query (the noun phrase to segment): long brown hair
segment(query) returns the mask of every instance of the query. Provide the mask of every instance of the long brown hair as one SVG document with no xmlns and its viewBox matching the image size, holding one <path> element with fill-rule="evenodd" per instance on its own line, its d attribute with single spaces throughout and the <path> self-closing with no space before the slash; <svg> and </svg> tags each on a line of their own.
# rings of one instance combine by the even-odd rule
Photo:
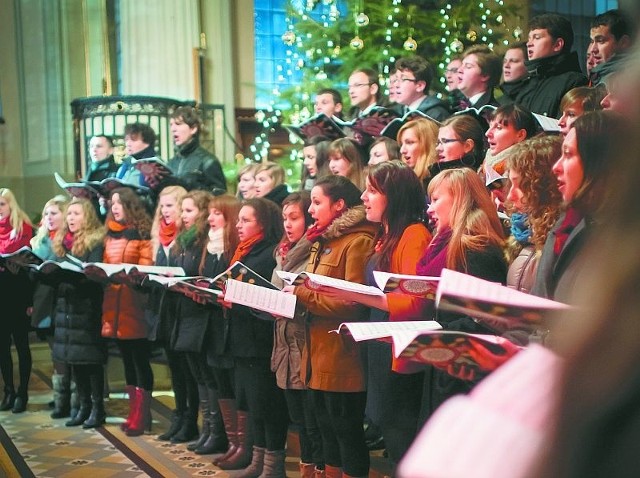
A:
<svg viewBox="0 0 640 478">
<path fill-rule="evenodd" d="M 209 192 L 201 190 L 193 190 L 183 196 L 181 202 L 181 209 L 186 199 L 191 199 L 198 210 L 198 213 L 193 226 L 196 232 L 195 235 L 194 248 L 204 247 L 207 241 L 207 235 L 209 227 L 207 222 L 208 212 L 208 207 L 212 196 Z M 184 246 L 179 239 L 181 234 L 185 234 L 187 230 L 182 222 L 178 230 L 178 235 L 172 249 L 174 252 L 178 253 L 182 251 Z"/>
<path fill-rule="evenodd" d="M 127 187 L 115 188 L 111 193 L 110 198 L 118 194 L 122 205 L 125 217 L 126 223 L 139 233 L 142 239 L 149 239 L 152 222 L 150 217 L 146 210 L 142 201 L 138 195 L 131 189 Z M 110 206 L 106 219 L 114 221 L 113 214 Z"/>
<path fill-rule="evenodd" d="M 450 220 L 452 233 L 447 252 L 447 267 L 455 270 L 466 271 L 468 267 L 466 260 L 466 251 L 471 250 L 475 251 L 482 250 L 491 245 L 500 248 L 504 248 L 504 232 L 495 207 L 485 186 L 477 173 L 469 167 L 442 171 L 431 180 L 428 187 L 428 195 L 432 195 L 434 190 L 441 186 L 448 188 L 453 198 Z"/>
<path fill-rule="evenodd" d="M 208 206 L 209 211 L 214 208 L 221 212 L 225 220 L 223 236 L 223 245 L 224 249 L 223 256 L 228 261 L 233 255 L 239 243 L 238 233 L 236 227 L 236 223 L 238 218 L 238 214 L 241 207 L 241 202 L 235 197 L 228 194 L 221 195 L 212 197 Z M 201 269 L 205 266 L 203 262 Z"/>
<path fill-rule="evenodd" d="M 397 135 L 397 141 L 401 146 L 402 136 L 406 130 L 413 129 L 419 141 L 421 150 L 421 154 L 414 167 L 413 170 L 417 177 L 422 181 L 429 175 L 429 166 L 437 162 L 436 144 L 438 137 L 439 126 L 433 121 L 423 118 L 419 118 L 403 125 L 400 129 Z"/>
</svg>

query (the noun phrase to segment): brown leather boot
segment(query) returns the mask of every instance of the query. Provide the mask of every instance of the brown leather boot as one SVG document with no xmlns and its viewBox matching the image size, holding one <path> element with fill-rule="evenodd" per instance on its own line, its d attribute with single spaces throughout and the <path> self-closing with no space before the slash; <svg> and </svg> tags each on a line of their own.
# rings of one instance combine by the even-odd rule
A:
<svg viewBox="0 0 640 478">
<path fill-rule="evenodd" d="M 238 444 L 236 450 L 233 455 L 226 460 L 218 463 L 217 466 L 224 470 L 237 470 L 246 468 L 251 463 L 253 454 L 252 445 L 252 440 L 249 433 L 250 425 L 248 412 L 238 410 L 236 416 L 237 423 L 236 434 L 236 439 Z"/>
<path fill-rule="evenodd" d="M 213 460 L 213 464 L 217 466 L 219 463 L 227 460 L 236 452 L 238 444 L 236 431 L 237 427 L 237 414 L 236 403 L 234 399 L 219 399 L 218 401 L 223 421 L 224 427 L 229 443 L 228 450 L 222 455 Z"/>
</svg>

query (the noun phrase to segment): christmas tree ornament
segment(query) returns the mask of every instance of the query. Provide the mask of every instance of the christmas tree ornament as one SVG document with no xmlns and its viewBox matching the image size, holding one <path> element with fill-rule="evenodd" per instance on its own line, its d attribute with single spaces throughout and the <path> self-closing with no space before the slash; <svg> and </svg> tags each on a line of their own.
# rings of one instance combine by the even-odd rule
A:
<svg viewBox="0 0 640 478">
<path fill-rule="evenodd" d="M 364 42 L 357 34 L 349 43 L 351 48 L 355 50 L 361 50 L 364 46 Z"/>
<path fill-rule="evenodd" d="M 464 47 L 464 44 L 458 39 L 456 39 L 451 42 L 450 47 L 451 51 L 455 52 L 453 53 L 458 53 L 462 51 Z"/>
<path fill-rule="evenodd" d="M 288 46 L 292 46 L 296 41 L 296 35 L 293 31 L 289 30 L 287 30 L 281 37 L 282 40 L 284 44 Z"/>
<path fill-rule="evenodd" d="M 356 23 L 359 27 L 363 27 L 369 25 L 370 21 L 369 17 L 364 13 L 360 12 L 356 17 Z"/>
<path fill-rule="evenodd" d="M 405 41 L 403 45 L 404 50 L 409 51 L 416 51 L 418 45 L 417 44 L 416 40 L 410 35 Z"/>
<path fill-rule="evenodd" d="M 518 26 L 516 27 L 515 27 L 513 31 L 513 35 L 515 39 L 520 40 L 522 36 L 523 32 L 523 30 Z"/>
<path fill-rule="evenodd" d="M 338 20 L 340 16 L 340 12 L 337 7 L 336 5 L 331 5 L 329 15 L 329 19 L 334 22 Z"/>
<path fill-rule="evenodd" d="M 339 56 L 340 54 L 341 49 L 339 45 L 335 47 L 332 52 L 332 57 L 335 58 Z"/>
<path fill-rule="evenodd" d="M 469 30 L 466 35 L 466 37 L 469 41 L 474 42 L 477 40 L 477 32 L 473 30 Z"/>
</svg>

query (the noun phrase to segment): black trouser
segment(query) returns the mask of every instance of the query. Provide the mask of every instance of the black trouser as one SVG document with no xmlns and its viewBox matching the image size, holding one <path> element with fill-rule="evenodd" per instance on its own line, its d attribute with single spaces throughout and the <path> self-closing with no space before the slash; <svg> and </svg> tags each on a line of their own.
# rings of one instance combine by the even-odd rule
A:
<svg viewBox="0 0 640 478">
<path fill-rule="evenodd" d="M 154 378 L 150 363 L 151 351 L 150 342 L 146 339 L 142 339 L 122 340 L 118 339 L 116 341 L 123 359 L 126 384 L 141 388 L 148 391 L 152 391 Z"/>
<path fill-rule="evenodd" d="M 172 388 L 174 392 L 175 408 L 180 412 L 184 412 L 189 406 L 196 410 L 198 401 L 198 392 L 197 385 L 191 374 L 185 353 L 172 350 L 168 347 L 164 348 L 171 375 Z"/>
<path fill-rule="evenodd" d="M 296 428 L 298 432 L 300 444 L 300 457 L 302 463 L 312 463 L 321 468 L 324 467 L 324 460 L 322 446 L 322 437 L 317 422 L 310 393 L 306 390 L 296 390 L 286 389 L 284 391 L 291 421 Z"/>
<path fill-rule="evenodd" d="M 191 375 L 199 386 L 203 386 L 212 389 L 218 389 L 215 375 L 211 367 L 207 363 L 206 354 L 195 352 L 185 352 L 185 354 Z M 202 400 L 205 397 L 201 397 Z"/>
<path fill-rule="evenodd" d="M 318 423 L 322 437 L 323 449 L 326 464 L 336 467 L 341 467 L 344 473 L 353 476 L 368 476 L 370 463 L 368 450 L 365 443 L 363 424 L 366 399 L 366 392 L 333 392 L 310 390 Z"/>
<path fill-rule="evenodd" d="M 215 378 L 216 383 L 218 388 L 218 399 L 235 399 L 234 373 L 233 368 L 228 368 L 212 367 L 212 372 Z"/>
<path fill-rule="evenodd" d="M 11 352 L 11 347 L 12 341 L 15 346 L 18 357 L 19 365 L 19 374 L 20 380 L 18 394 L 22 396 L 26 396 L 28 392 L 28 388 L 32 365 L 32 360 L 28 336 L 28 330 L 25 325 L 24 327 L 17 327 L 10 331 L 3 331 L 0 335 L 0 371 L 5 385 L 5 389 L 11 391 L 15 390 L 13 371 L 13 362 Z M 5 320 L 11 320 L 14 318 L 4 317 Z"/>
<path fill-rule="evenodd" d="M 288 431 L 289 421 L 287 407 L 283 391 L 277 386 L 275 375 L 270 368 L 270 358 L 236 358 L 234 371 L 235 375 L 236 396 L 239 409 L 249 411 L 254 435 L 254 446 L 263 447 L 269 450 L 284 450 Z"/>
</svg>

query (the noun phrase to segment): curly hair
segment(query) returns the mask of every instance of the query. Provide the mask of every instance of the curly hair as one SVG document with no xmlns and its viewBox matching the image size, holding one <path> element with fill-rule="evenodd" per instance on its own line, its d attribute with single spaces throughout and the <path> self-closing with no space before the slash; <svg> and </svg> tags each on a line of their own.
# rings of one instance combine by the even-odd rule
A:
<svg viewBox="0 0 640 478">
<path fill-rule="evenodd" d="M 47 209 L 53 206 L 58 208 L 63 216 L 64 215 L 66 208 L 69 203 L 69 197 L 62 195 L 56 195 L 56 196 L 47 201 L 43 207 L 41 215 L 41 221 L 37 233 L 31 241 L 32 246 L 42 243 L 49 234 L 48 228 L 44 219 L 47 212 Z"/>
<path fill-rule="evenodd" d="M 69 231 L 66 217 L 62 226 L 56 233 L 52 242 L 52 251 L 59 257 L 64 257 L 67 252 L 71 252 L 74 257 L 81 257 L 103 242 L 106 230 L 98 217 L 96 210 L 92 203 L 87 199 L 75 197 L 69 203 L 66 208 L 67 216 L 72 207 L 78 206 L 82 209 L 83 215 L 83 221 L 80 228 L 74 235 L 73 245 L 71 251 L 67 251 L 63 245 L 63 241 L 66 235 Z"/>
<path fill-rule="evenodd" d="M 131 188 L 125 187 L 115 188 L 111 193 L 110 200 L 114 195 L 118 194 L 120 201 L 122 205 L 126 222 L 134 229 L 138 231 L 142 239 L 150 239 L 150 234 L 152 221 L 141 199 Z M 107 220 L 114 220 L 112 211 L 110 209 L 107 216 Z"/>
<path fill-rule="evenodd" d="M 514 146 L 513 151 L 507 160 L 507 169 L 518 173 L 520 177 L 520 182 L 519 186 L 523 194 L 521 202 L 523 206 L 522 212 L 527 214 L 529 225 L 531 229 L 531 242 L 538 251 L 542 250 L 548 234 L 556 222 L 562 210 L 562 197 L 558 188 L 557 179 L 552 170 L 553 165 L 561 155 L 562 137 L 548 135 L 530 138 Z M 512 205 L 506 204 L 511 210 Z"/>
</svg>

